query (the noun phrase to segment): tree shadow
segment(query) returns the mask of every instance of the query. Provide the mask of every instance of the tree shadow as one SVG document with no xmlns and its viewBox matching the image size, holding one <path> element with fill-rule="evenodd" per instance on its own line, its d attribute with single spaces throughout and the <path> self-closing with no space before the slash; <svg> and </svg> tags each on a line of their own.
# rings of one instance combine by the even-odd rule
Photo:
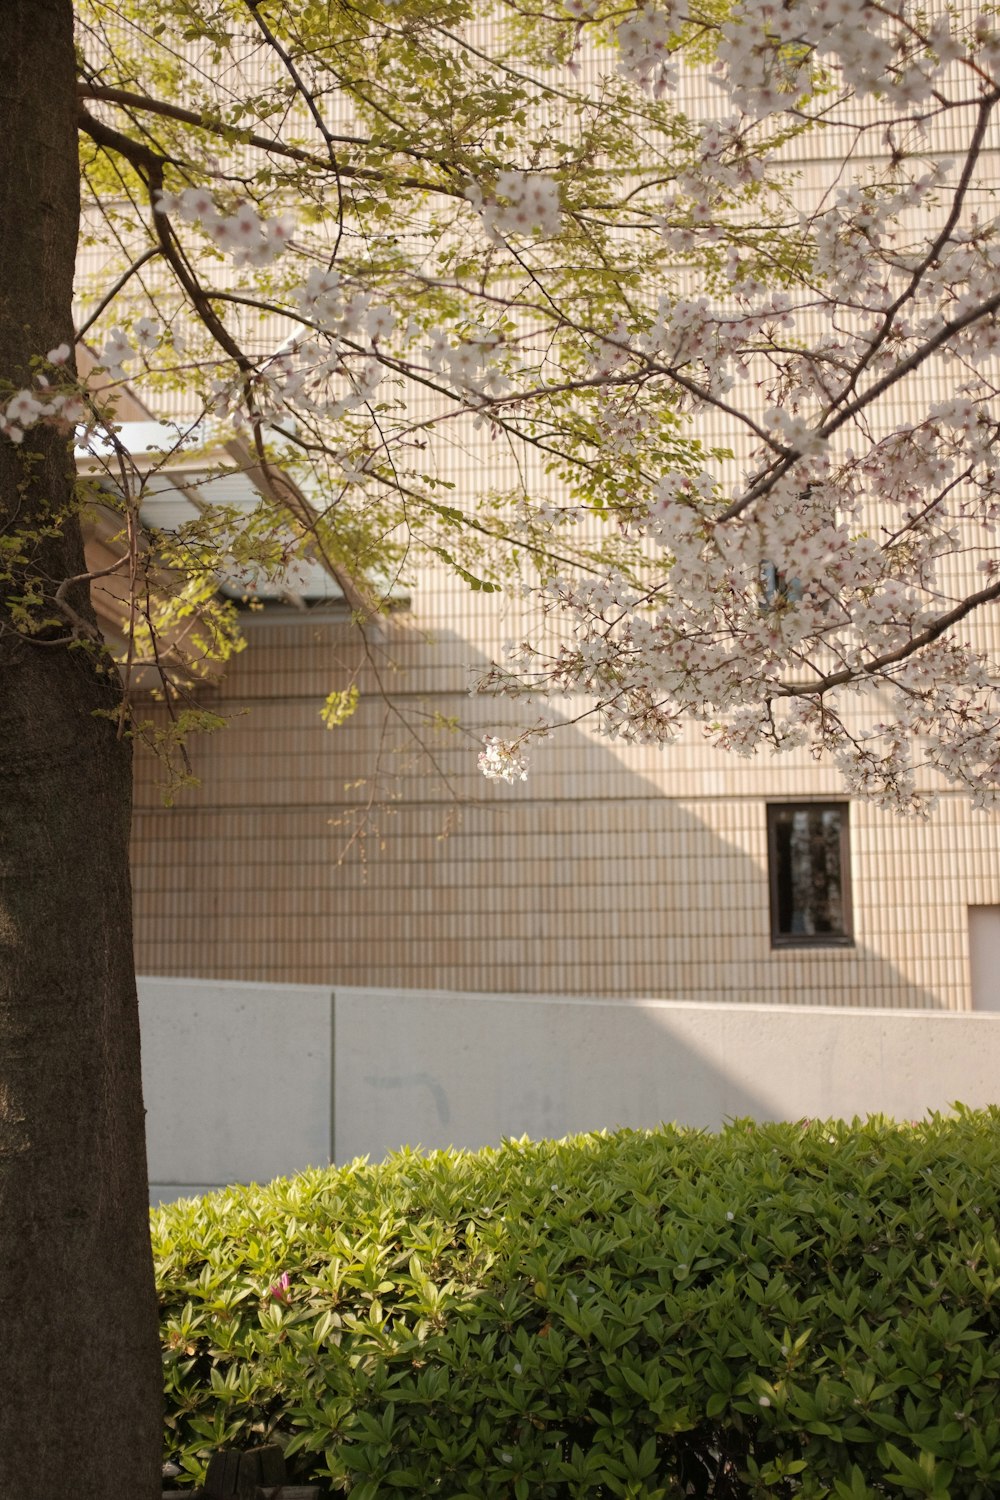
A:
<svg viewBox="0 0 1000 1500">
<path fill-rule="evenodd" d="M 713 751 L 695 738 L 664 750 L 615 746 L 567 726 L 536 750 L 528 780 L 511 786 L 485 782 L 474 766 L 477 737 L 512 715 L 512 706 L 468 695 L 469 677 L 486 665 L 460 635 L 440 632 L 432 641 L 402 624 L 383 625 L 395 670 L 380 674 L 394 701 L 387 709 L 363 667 L 359 710 L 332 732 L 319 719 L 323 698 L 356 668 L 357 644 L 344 617 L 277 615 L 248 621 L 249 645 L 211 694 L 212 706 L 234 715 L 227 730 L 192 747 L 200 785 L 169 810 L 158 803 L 154 769 L 145 755 L 138 763 L 134 857 L 139 972 L 263 981 L 726 1002 L 945 1008 L 933 962 L 922 963 L 920 935 L 899 922 L 901 900 L 889 884 L 927 864 L 925 830 L 855 804 L 851 809 L 855 943 L 851 947 L 771 948 L 766 802 L 841 798 L 836 773 L 802 758 L 748 764 Z M 461 718 L 465 733 L 434 726 L 434 715 Z M 400 726 L 405 718 L 416 724 L 427 752 Z"/>
<path fill-rule="evenodd" d="M 172 809 L 158 805 L 151 765 L 138 765 L 134 859 L 139 973 L 330 987 L 338 998 L 336 1158 L 412 1143 L 477 1146 L 502 1134 L 548 1134 L 674 1119 L 712 1127 L 727 1117 L 821 1114 L 830 1079 L 851 1074 L 850 1047 L 880 1046 L 874 1031 L 838 1032 L 800 1099 L 794 1038 L 812 1006 L 942 1010 L 943 995 L 915 978 L 920 956 L 900 963 L 900 936 L 885 898 L 886 880 L 903 865 L 919 872 L 921 826 L 887 823 L 879 813 L 852 806 L 854 945 L 781 951 L 771 948 L 766 805 L 769 800 L 826 800 L 838 794 L 834 773 L 792 760 L 756 765 L 717 757 L 697 740 L 664 751 L 621 749 L 566 726 L 536 752 L 528 781 L 510 786 L 484 782 L 475 769 L 475 743 L 510 708 L 467 695 L 472 647 L 456 632 L 427 637 L 392 621 L 383 628 L 394 663 L 388 708 L 361 667 L 362 702 L 354 716 L 330 732 L 319 718 L 323 698 L 358 668 L 356 638 L 344 617 L 275 614 L 249 622 L 249 645 L 213 692 L 213 706 L 235 715 L 228 729 L 195 747 L 200 785 Z M 196 1109 L 209 1135 L 215 1112 L 231 1108 L 211 1066 Z M 430 756 L 407 770 L 414 747 L 401 721 L 418 720 Z M 433 726 L 431 713 L 463 717 L 471 732 Z M 280 1025 L 268 1039 L 275 1067 L 284 1054 Z M 389 795 L 380 810 L 369 807 L 373 777 Z M 861 1089 L 859 1109 L 883 1107 Z M 891 851 L 880 845 L 879 829 L 891 832 Z"/>
</svg>

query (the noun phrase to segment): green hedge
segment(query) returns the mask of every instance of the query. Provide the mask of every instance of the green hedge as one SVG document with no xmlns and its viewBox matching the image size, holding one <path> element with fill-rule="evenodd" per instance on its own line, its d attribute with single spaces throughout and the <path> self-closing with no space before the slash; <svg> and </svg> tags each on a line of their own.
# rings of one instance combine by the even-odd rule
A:
<svg viewBox="0 0 1000 1500">
<path fill-rule="evenodd" d="M 196 1477 L 212 1449 L 276 1439 L 286 1445 L 290 1472 L 361 1500 L 424 1496 L 541 1500 L 545 1497 L 827 1497 L 923 1496 L 991 1500 L 1000 1495 L 1000 1253 L 997 1237 L 1000 1109 L 900 1127 L 885 1121 L 761 1126 L 741 1121 L 717 1135 L 675 1129 L 582 1136 L 556 1143 L 516 1141 L 480 1153 L 402 1153 L 379 1165 L 358 1164 L 177 1204 L 152 1215 L 163 1312 L 167 1453 Z"/>
</svg>

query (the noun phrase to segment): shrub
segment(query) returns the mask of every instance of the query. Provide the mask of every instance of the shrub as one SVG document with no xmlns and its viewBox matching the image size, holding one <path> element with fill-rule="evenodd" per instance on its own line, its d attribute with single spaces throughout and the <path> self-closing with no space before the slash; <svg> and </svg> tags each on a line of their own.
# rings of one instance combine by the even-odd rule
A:
<svg viewBox="0 0 1000 1500">
<path fill-rule="evenodd" d="M 429 1495 L 471 1500 L 565 1497 L 834 1497 L 917 1496 L 987 1500 L 1000 1494 L 1000 1247 L 997 1236 L 1000 1109 L 898 1127 L 892 1123 L 733 1125 L 717 1135 L 672 1128 L 581 1136 L 556 1143 L 517 1141 L 477 1153 L 404 1151 L 380 1165 L 356 1164 L 177 1204 L 152 1215 L 163 1310 L 167 1451 L 196 1477 L 211 1449 L 276 1439 L 285 1445 L 291 1472 L 362 1500 Z"/>
</svg>

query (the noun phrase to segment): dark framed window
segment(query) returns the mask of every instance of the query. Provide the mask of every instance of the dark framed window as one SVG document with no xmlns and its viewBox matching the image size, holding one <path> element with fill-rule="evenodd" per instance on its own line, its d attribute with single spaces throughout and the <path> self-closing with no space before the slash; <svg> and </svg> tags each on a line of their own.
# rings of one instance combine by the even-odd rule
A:
<svg viewBox="0 0 1000 1500">
<path fill-rule="evenodd" d="M 772 948 L 853 945 L 850 887 L 849 804 L 812 802 L 767 804 L 769 874 Z"/>
</svg>

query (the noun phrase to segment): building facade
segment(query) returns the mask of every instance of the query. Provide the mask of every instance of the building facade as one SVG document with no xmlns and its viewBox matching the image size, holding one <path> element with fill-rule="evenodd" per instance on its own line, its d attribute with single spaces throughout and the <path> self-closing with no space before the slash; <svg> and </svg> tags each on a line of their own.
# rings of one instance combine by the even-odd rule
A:
<svg viewBox="0 0 1000 1500">
<path fill-rule="evenodd" d="M 974 811 L 966 798 L 945 788 L 928 821 L 905 820 L 847 797 L 835 767 L 806 753 L 741 760 L 712 749 L 697 725 L 668 750 L 638 748 L 600 739 L 577 714 L 582 705 L 546 707 L 567 720 L 535 753 L 528 780 L 510 786 L 484 781 L 475 765 L 482 736 L 517 722 L 513 706 L 470 694 L 470 688 L 520 626 L 508 597 L 471 593 L 460 580 L 418 570 L 407 600 L 359 632 L 344 601 L 305 593 L 244 611 L 247 646 L 198 697 L 228 720 L 225 731 L 193 739 L 189 749 L 198 781 L 164 806 L 161 765 L 137 746 L 134 857 L 137 967 L 145 975 L 322 985 L 955 1011 L 1000 1010 L 1000 818 Z M 465 498 L 506 481 L 484 440 L 450 438 L 442 441 L 441 475 Z M 833 130 L 817 160 L 812 135 L 787 148 L 804 196 L 836 185 L 841 142 Z M 953 392 L 947 376 L 929 363 L 879 409 L 879 421 L 906 422 L 908 410 Z M 357 710 L 333 730 L 320 717 L 326 696 L 354 685 L 361 691 Z M 717 107 L 703 72 L 687 71 L 681 100 L 695 118 Z M 986 204 L 997 143 L 993 135 L 969 200 Z M 739 446 L 710 416 L 699 433 L 706 444 Z M 997 626 L 973 624 L 996 655 Z M 169 526 L 174 500 L 161 494 L 159 523 Z M 173 415 L 186 413 L 184 392 L 174 395 Z"/>
<path fill-rule="evenodd" d="M 199 784 L 163 806 L 161 767 L 144 752 L 137 759 L 134 860 L 137 961 L 139 973 L 276 982 L 762 1003 L 968 1010 L 1000 1008 L 1000 822 L 946 791 L 928 821 L 909 820 L 846 798 L 836 771 L 806 754 L 740 760 L 708 746 L 698 726 L 670 749 L 637 748 L 601 739 L 583 723 L 561 727 L 536 750 L 526 782 L 486 783 L 476 769 L 477 738 L 511 717 L 511 707 L 468 691 L 507 633 L 502 606 L 451 581 L 427 577 L 404 606 L 359 634 L 343 605 L 264 605 L 245 616 L 246 646 L 202 700 L 228 718 L 228 728 L 191 744 Z M 326 695 L 355 679 L 362 692 L 355 714 L 331 730 L 320 717 Z"/>
</svg>

